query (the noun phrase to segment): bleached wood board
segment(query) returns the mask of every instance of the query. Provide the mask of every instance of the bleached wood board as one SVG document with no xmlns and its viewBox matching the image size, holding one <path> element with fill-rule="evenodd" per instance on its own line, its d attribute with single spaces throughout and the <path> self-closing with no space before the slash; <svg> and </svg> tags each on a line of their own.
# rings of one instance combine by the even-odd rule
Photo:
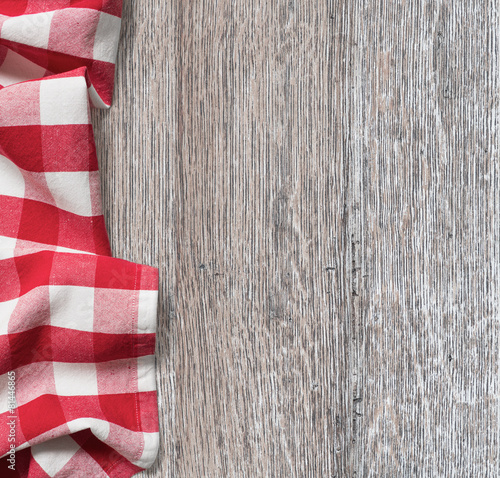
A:
<svg viewBox="0 0 500 478">
<path fill-rule="evenodd" d="M 499 176 L 498 141 L 498 5 L 493 1 L 316 2 L 245 0 L 195 1 L 126 0 L 114 105 L 109 112 L 94 112 L 94 125 L 103 177 L 103 195 L 109 233 L 116 256 L 160 267 L 161 285 L 157 355 L 162 444 L 158 463 L 142 477 L 332 477 L 495 476 L 499 475 L 498 352 Z"/>
</svg>

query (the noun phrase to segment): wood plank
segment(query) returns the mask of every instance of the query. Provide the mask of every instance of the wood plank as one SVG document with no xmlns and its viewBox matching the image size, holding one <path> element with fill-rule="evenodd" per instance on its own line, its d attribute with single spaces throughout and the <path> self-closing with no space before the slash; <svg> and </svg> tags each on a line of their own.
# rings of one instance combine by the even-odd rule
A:
<svg viewBox="0 0 500 478">
<path fill-rule="evenodd" d="M 432 1 L 372 2 L 331 0 L 327 2 L 199 0 L 195 2 L 147 0 L 125 3 L 114 107 L 109 112 L 93 112 L 98 152 L 102 168 L 104 208 L 115 255 L 159 267 L 161 279 L 157 357 L 162 442 L 158 462 L 140 477 L 211 477 L 496 476 L 498 472 L 498 266 L 499 262 L 498 65 L 498 16 L 496 3 Z"/>
<path fill-rule="evenodd" d="M 342 257 L 342 204 L 335 200 L 342 195 L 342 87 L 345 83 L 345 67 L 335 50 L 342 47 L 342 35 L 331 45 L 335 33 L 341 32 L 343 15 L 328 11 L 327 5 L 302 7 L 288 2 L 221 2 L 184 2 L 180 4 L 179 103 L 179 146 L 176 195 L 178 199 L 177 250 L 179 345 L 176 367 L 178 411 L 175 436 L 181 445 L 176 458 L 178 476 L 331 476 L 335 470 L 347 468 L 348 392 L 344 385 L 348 366 L 346 331 L 342 318 L 342 273 L 326 268 L 335 267 L 336 257 Z M 323 201 L 332 199 L 332 207 L 322 208 Z"/>
<path fill-rule="evenodd" d="M 354 28 L 353 89 L 351 101 L 353 169 L 360 172 L 359 189 L 361 221 L 359 267 L 361 313 L 357 332 L 359 369 L 358 388 L 363 400 L 359 404 L 360 421 L 356 462 L 357 476 L 499 476 L 498 410 L 498 266 L 499 262 L 498 89 L 498 23 L 496 2 L 449 2 L 445 1 L 367 2 L 356 1 L 353 15 L 359 19 Z"/>
<path fill-rule="evenodd" d="M 160 267 L 160 290 L 157 338 L 157 378 L 159 398 L 161 449 L 157 463 L 144 476 L 175 477 L 176 438 L 175 429 L 177 408 L 175 367 L 178 329 L 176 319 L 176 251 L 175 228 L 176 201 L 173 196 L 176 187 L 177 123 L 177 79 L 176 74 L 178 46 L 177 21 L 177 3 L 145 0 L 139 2 L 125 1 L 115 87 L 114 104 L 109 111 L 93 111 L 94 132 L 102 176 L 103 203 L 108 231 L 114 253 L 116 257 Z"/>
</svg>

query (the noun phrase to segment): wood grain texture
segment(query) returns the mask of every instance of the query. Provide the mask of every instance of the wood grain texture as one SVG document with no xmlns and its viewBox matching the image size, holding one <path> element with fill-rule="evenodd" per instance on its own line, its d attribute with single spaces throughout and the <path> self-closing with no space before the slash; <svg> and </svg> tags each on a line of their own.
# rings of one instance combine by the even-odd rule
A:
<svg viewBox="0 0 500 478">
<path fill-rule="evenodd" d="M 114 253 L 119 257 L 160 267 L 161 282 L 157 355 L 162 444 L 158 462 L 140 477 L 329 477 L 498 476 L 500 435 L 498 363 L 499 355 L 499 276 L 498 39 L 499 21 L 496 1 L 414 1 L 395 2 L 262 0 L 125 1 L 114 107 L 108 112 L 94 112 L 93 119 L 103 178 L 104 206 Z"/>
</svg>

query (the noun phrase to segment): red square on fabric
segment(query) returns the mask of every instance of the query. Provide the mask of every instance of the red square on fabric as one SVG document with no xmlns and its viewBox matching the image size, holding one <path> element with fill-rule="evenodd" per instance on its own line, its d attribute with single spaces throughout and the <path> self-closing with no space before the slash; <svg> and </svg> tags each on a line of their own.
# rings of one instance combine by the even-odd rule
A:
<svg viewBox="0 0 500 478">
<path fill-rule="evenodd" d="M 71 72 L 71 71 L 84 66 L 88 68 L 92 67 L 93 59 L 88 59 L 76 57 L 63 53 L 48 50 L 45 51 L 46 57 L 48 62 L 47 69 L 55 73 Z M 65 75 L 68 76 L 75 76 L 73 75 Z"/>
<path fill-rule="evenodd" d="M 23 210 L 19 229 L 18 238 L 48 244 L 58 244 L 59 228 L 59 213 L 56 207 L 36 201 L 24 199 Z"/>
<path fill-rule="evenodd" d="M 16 265 L 21 287 L 20 294 L 24 294 L 36 287 L 49 284 L 52 262 L 55 253 L 51 251 L 42 251 L 32 254 L 19 256 L 14 259 Z"/>
<path fill-rule="evenodd" d="M 29 126 L 18 126 L 4 127 L 0 128 L 0 153 L 8 158 L 19 167 L 26 170 L 39 172 L 43 171 L 42 152 L 42 144 L 41 137 L 42 129 L 40 125 L 31 125 Z"/>
<path fill-rule="evenodd" d="M 140 282 L 139 286 L 140 290 L 158 290 L 159 278 L 159 273 L 158 269 L 150 266 L 144 265 L 140 265 Z"/>
<path fill-rule="evenodd" d="M 103 100 L 106 104 L 110 104 L 112 99 L 112 91 L 105 87 L 108 85 L 113 84 L 114 79 L 115 65 L 111 63 L 100 61 L 94 61 L 90 73 L 91 80 L 98 91 L 102 91 L 101 95 Z"/>
<path fill-rule="evenodd" d="M 52 50 L 82 58 L 93 58 L 94 40 L 100 14 L 98 11 L 86 9 L 72 9 L 62 9 L 55 11 L 52 19 L 48 46 L 48 50 Z M 74 31 L 75 35 L 68 35 L 67 31 Z M 81 35 L 83 31 L 86 35 Z"/>
<path fill-rule="evenodd" d="M 21 421 L 23 433 L 27 440 L 30 440 L 53 428 L 57 427 L 66 423 L 66 419 L 58 397 L 54 395 L 44 395 L 18 408 L 18 413 Z"/>
<path fill-rule="evenodd" d="M 93 351 L 96 362 L 99 362 L 129 358 L 134 356 L 135 346 L 135 336 L 131 334 L 113 334 L 97 333 L 93 333 Z"/>
<path fill-rule="evenodd" d="M 159 432 L 158 415 L 158 402 L 157 391 L 150 391 L 148 392 L 142 392 L 137 395 L 139 404 L 140 414 L 140 422 L 141 430 L 147 433 Z"/>
<path fill-rule="evenodd" d="M 70 0 L 71 6 L 75 7 L 90 8 L 103 11 L 103 12 L 115 15 L 116 16 L 121 16 L 122 6 L 122 2 L 114 0 Z"/>
<path fill-rule="evenodd" d="M 108 257 L 98 257 L 96 279 L 95 287 L 136 290 L 138 281 L 136 264 L 131 263 L 124 260 Z"/>
<path fill-rule="evenodd" d="M 74 420 L 84 417 L 94 418 L 104 420 L 106 420 L 101 410 L 98 396 L 60 396 L 60 402 L 67 420 L 68 422 Z"/>
<path fill-rule="evenodd" d="M 14 369 L 34 362 L 49 361 L 53 359 L 53 345 L 51 340 L 50 327 L 42 326 L 24 332 L 14 333 L 7 335 L 10 345 L 11 367 Z"/>
<path fill-rule="evenodd" d="M 94 436 L 90 430 L 83 430 L 71 435 L 71 436 L 80 446 L 82 450 L 93 458 L 99 465 L 100 469 L 106 471 L 114 467 L 115 464 L 119 461 L 123 461 L 123 457 L 115 450 L 99 440 L 98 438 Z M 116 475 L 119 476 L 126 476 L 124 475 Z M 72 460 L 76 458 L 74 456 Z"/>
<path fill-rule="evenodd" d="M 52 327 L 51 331 L 52 361 L 71 363 L 93 363 L 94 359 L 93 338 L 94 334 L 90 332 L 84 332 L 66 328 Z"/>
<path fill-rule="evenodd" d="M 94 333 L 93 341 L 95 360 L 100 361 L 123 359 L 130 357 L 136 357 L 155 354 L 155 334 L 112 334 Z"/>
<path fill-rule="evenodd" d="M 79 286 L 94 287 L 95 281 L 95 276 L 98 258 L 96 256 L 87 254 L 59 253 L 55 253 L 53 260 L 53 264 L 50 279 L 50 285 L 74 285 Z"/>
<path fill-rule="evenodd" d="M 13 197 L 0 195 L 0 209 L 2 212 L 2 218 L 0 222 L 0 235 L 13 238 L 17 238 L 23 209 L 24 199 Z"/>
<path fill-rule="evenodd" d="M 10 358 L 10 344 L 8 335 L 0 335 L 0 356 L 3 358 L 0 362 L 0 374 L 5 374 L 13 369 Z"/>
<path fill-rule="evenodd" d="M 0 276 L 2 281 L 2 285 L 0 288 L 0 302 L 11 300 L 19 296 L 21 289 L 21 283 L 19 278 L 18 271 L 14 258 L 10 258 L 6 259 L 0 260 Z"/>
<path fill-rule="evenodd" d="M 86 8 L 90 8 L 100 10 L 102 9 L 103 1 L 104 0 L 70 0 L 70 3 L 72 7 L 83 7 L 83 3 L 84 4 Z"/>
<path fill-rule="evenodd" d="M 8 52 L 9 52 L 9 49 L 2 45 L 0 45 L 0 65 L 4 62 Z M 0 30 L 1 28 L 2 23 L 0 21 Z"/>
<path fill-rule="evenodd" d="M 8 0 L 0 0 L 0 14 L 11 16 L 16 16 L 25 13 L 28 4 L 28 0 L 14 0 L 16 1 Z"/>
<path fill-rule="evenodd" d="M 41 155 L 43 158 L 43 170 L 47 172 L 68 171 L 98 171 L 98 165 L 97 158 L 93 141 L 92 125 L 51 125 L 41 127 Z"/>
<path fill-rule="evenodd" d="M 27 8 L 26 13 L 35 13 L 56 10 L 60 8 L 66 8 L 70 6 L 70 0 L 45 0 L 41 2 L 40 0 L 28 0 L 28 4 Z"/>
<path fill-rule="evenodd" d="M 34 460 L 30 466 L 31 456 L 31 452 L 30 448 L 24 448 L 24 449 L 16 451 L 16 469 L 9 474 L 5 473 L 5 478 L 9 478 L 30 477 L 29 473 L 33 474 L 30 476 L 43 476 L 44 471 Z M 0 469 L 7 470 L 10 463 L 7 460 L 10 456 L 6 454 L 0 461 Z M 0 422 L 0 432 L 1 436 L 7 436 L 8 432 L 6 433 Z"/>
<path fill-rule="evenodd" d="M 126 394 L 122 394 L 100 395 L 99 398 L 100 407 L 107 421 L 111 422 L 134 431 L 139 431 L 136 401 L 136 393 L 128 393 Z"/>
<path fill-rule="evenodd" d="M 75 249 L 92 253 L 96 252 L 95 250 L 93 232 L 93 217 L 80 216 L 60 209 L 59 214 L 60 219 L 59 226 L 59 233 L 56 242 L 59 246 Z"/>
<path fill-rule="evenodd" d="M 95 253 L 101 256 L 111 256 L 111 249 L 107 232 L 104 216 L 102 215 L 92 217 L 94 241 Z"/>
</svg>

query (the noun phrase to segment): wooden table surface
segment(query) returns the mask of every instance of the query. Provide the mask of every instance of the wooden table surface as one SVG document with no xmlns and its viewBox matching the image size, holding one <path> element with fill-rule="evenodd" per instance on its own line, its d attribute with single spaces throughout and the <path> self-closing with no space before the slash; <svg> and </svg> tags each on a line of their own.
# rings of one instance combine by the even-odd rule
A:
<svg viewBox="0 0 500 478">
<path fill-rule="evenodd" d="M 157 355 L 162 447 L 157 463 L 139 477 L 498 477 L 500 472 L 499 343 L 500 242 L 499 85 L 499 5 L 493 0 L 320 1 L 276 0 L 125 0 L 114 105 L 108 112 L 94 112 L 94 124 L 103 178 L 103 193 L 108 227 L 115 256 L 159 267 L 161 279 Z"/>
</svg>

